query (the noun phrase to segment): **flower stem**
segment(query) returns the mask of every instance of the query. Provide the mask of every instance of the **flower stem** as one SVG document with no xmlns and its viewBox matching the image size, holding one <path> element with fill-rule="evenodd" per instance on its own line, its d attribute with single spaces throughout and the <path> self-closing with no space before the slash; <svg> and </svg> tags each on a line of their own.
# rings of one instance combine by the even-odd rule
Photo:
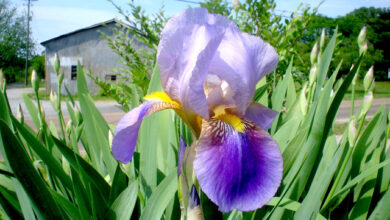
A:
<svg viewBox="0 0 390 220">
<path fill-rule="evenodd" d="M 58 84 L 58 97 L 57 95 L 58 99 L 58 108 L 57 112 L 58 116 L 59 124 L 61 131 L 62 136 L 64 141 L 66 142 L 66 138 L 64 126 L 65 122 L 62 114 L 61 105 L 61 84 Z"/>
</svg>

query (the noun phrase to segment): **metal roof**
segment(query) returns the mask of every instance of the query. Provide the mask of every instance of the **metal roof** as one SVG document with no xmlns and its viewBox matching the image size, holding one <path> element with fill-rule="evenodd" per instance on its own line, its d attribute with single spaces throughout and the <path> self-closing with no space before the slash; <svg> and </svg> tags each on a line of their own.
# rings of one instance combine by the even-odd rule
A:
<svg viewBox="0 0 390 220">
<path fill-rule="evenodd" d="M 64 34 L 61 35 L 45 41 L 41 42 L 40 44 L 44 46 L 48 43 L 52 41 L 56 40 L 81 32 L 92 29 L 97 28 L 101 26 L 107 25 L 108 24 L 115 23 L 119 24 L 128 28 L 132 28 L 130 26 L 116 19 L 112 19 L 92 25 L 84 28 L 78 29 L 74 31 Z"/>
</svg>

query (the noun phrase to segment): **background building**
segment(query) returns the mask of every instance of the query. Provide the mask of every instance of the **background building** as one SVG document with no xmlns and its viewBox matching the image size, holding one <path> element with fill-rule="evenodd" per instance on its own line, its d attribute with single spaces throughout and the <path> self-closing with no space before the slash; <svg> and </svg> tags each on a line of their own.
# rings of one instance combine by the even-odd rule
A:
<svg viewBox="0 0 390 220">
<path fill-rule="evenodd" d="M 64 74 L 64 81 L 63 85 L 66 86 L 71 94 L 77 94 L 77 85 L 76 81 L 77 77 L 77 65 L 79 61 L 83 68 L 92 72 L 93 75 L 105 80 L 115 81 L 119 79 L 113 70 L 115 68 L 126 68 L 126 66 L 119 62 L 120 58 L 108 45 L 108 43 L 102 36 L 101 32 L 109 36 L 113 36 L 113 29 L 118 28 L 118 24 L 127 28 L 131 28 L 118 21 L 114 19 L 100 23 L 68 33 L 59 36 L 48 40 L 41 43 L 45 48 L 46 84 L 46 91 L 48 94 L 52 90 L 57 92 L 57 76 L 53 67 L 54 59 L 54 54 L 57 52 L 61 65 L 61 70 Z M 91 94 L 96 95 L 100 89 L 88 76 L 87 78 L 88 86 Z M 138 44 L 140 48 L 144 45 L 141 42 L 134 40 L 133 43 Z M 62 89 L 61 93 L 66 94 L 65 89 Z"/>
</svg>

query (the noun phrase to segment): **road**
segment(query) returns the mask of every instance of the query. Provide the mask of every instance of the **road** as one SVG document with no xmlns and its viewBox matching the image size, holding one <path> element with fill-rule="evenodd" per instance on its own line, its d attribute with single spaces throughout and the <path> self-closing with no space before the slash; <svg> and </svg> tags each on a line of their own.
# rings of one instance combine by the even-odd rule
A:
<svg viewBox="0 0 390 220">
<path fill-rule="evenodd" d="M 120 109 L 118 104 L 114 101 L 95 101 L 95 104 L 106 120 L 110 124 L 116 124 L 119 120 L 125 113 Z M 32 125 L 32 122 L 27 112 L 27 109 L 22 98 L 22 93 L 31 93 L 33 92 L 31 88 L 12 88 L 7 90 L 8 97 L 12 111 L 16 113 L 18 105 L 21 104 L 24 114 L 26 123 Z M 340 123 L 344 122 L 348 122 L 351 102 L 349 101 L 343 101 L 340 106 L 336 121 Z M 52 107 L 50 101 L 42 101 L 42 105 L 45 112 L 46 120 L 53 120 L 56 125 L 57 123 L 57 115 L 55 111 Z M 381 98 L 379 99 L 374 99 L 372 107 L 368 114 L 368 117 L 372 117 L 381 105 L 384 104 L 390 109 L 390 98 Z M 62 102 L 61 104 L 64 115 L 66 122 L 69 118 L 67 110 L 66 103 Z M 357 100 L 355 103 L 355 109 L 357 110 L 362 100 Z M 78 105 L 78 102 L 75 103 Z"/>
</svg>

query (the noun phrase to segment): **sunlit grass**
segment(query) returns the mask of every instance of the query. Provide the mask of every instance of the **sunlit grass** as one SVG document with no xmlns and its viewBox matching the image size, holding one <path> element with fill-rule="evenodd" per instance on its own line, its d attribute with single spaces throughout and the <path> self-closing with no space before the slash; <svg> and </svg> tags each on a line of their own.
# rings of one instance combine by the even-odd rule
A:
<svg viewBox="0 0 390 220">
<path fill-rule="evenodd" d="M 90 96 L 92 97 L 94 101 L 114 101 L 114 99 L 112 97 L 103 95 L 99 95 L 95 96 Z M 47 91 L 43 90 L 39 90 L 38 94 L 40 100 L 50 100 L 50 95 L 45 92 Z M 70 100 L 69 96 L 65 95 L 61 95 L 61 100 L 64 101 L 70 101 Z M 34 93 L 28 93 L 27 96 L 34 100 L 36 100 Z M 76 95 L 74 95 L 72 96 L 73 100 L 78 100 L 78 96 Z"/>
<path fill-rule="evenodd" d="M 373 91 L 374 95 L 374 98 L 390 98 L 390 81 L 375 81 L 375 86 Z M 363 80 L 357 80 L 356 84 L 355 93 L 355 98 L 358 99 L 362 99 L 364 95 L 364 93 Z M 351 95 L 352 87 L 350 87 L 344 97 L 344 100 L 351 100 Z"/>
</svg>

